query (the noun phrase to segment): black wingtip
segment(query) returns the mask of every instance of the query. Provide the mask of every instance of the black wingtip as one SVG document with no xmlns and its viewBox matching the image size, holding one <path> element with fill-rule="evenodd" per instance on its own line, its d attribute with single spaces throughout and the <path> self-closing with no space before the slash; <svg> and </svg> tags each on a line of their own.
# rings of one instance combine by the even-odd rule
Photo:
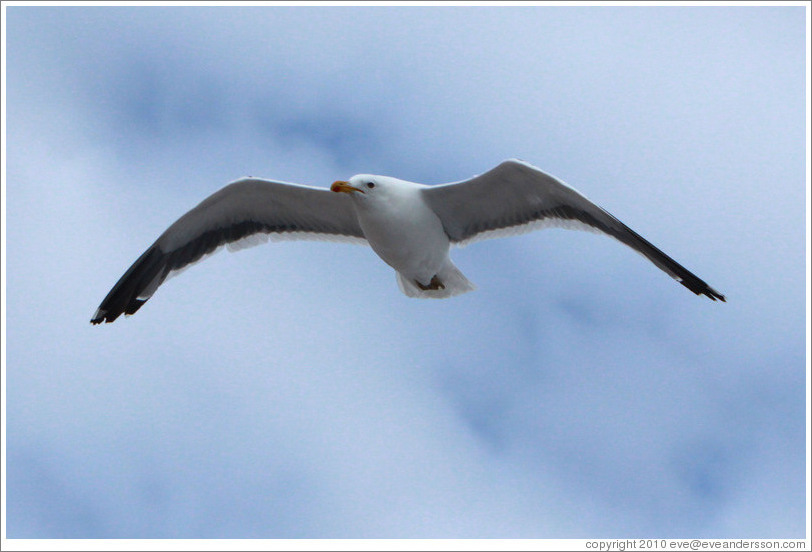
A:
<svg viewBox="0 0 812 552">
<path fill-rule="evenodd" d="M 105 322 L 107 323 L 111 323 L 119 317 L 121 313 L 114 314 L 110 312 L 105 311 L 101 309 L 98 309 L 90 321 L 91 325 L 98 325 Z"/>
<path fill-rule="evenodd" d="M 725 296 L 717 291 L 695 276 L 692 275 L 692 281 L 678 280 L 691 291 L 698 295 L 703 295 L 714 301 L 726 302 Z"/>
<path fill-rule="evenodd" d="M 147 300 L 147 299 L 134 298 L 123 310 L 112 311 L 110 312 L 99 309 L 90 321 L 91 324 L 96 325 L 103 323 L 103 322 L 110 323 L 114 322 L 121 314 L 125 314 L 127 316 L 134 314 Z"/>
<path fill-rule="evenodd" d="M 671 259 L 667 258 L 672 264 L 671 268 L 676 271 L 679 271 L 679 276 L 675 277 L 676 281 L 698 296 L 705 296 L 714 301 L 726 302 L 725 296 L 714 289 L 705 282 L 683 267 Z"/>
<path fill-rule="evenodd" d="M 107 317 L 107 313 L 100 308 L 99 307 L 94 314 L 93 318 L 91 318 L 90 323 L 93 325 L 97 325 L 105 321 Z M 112 321 L 111 319 L 107 321 Z"/>
<path fill-rule="evenodd" d="M 721 294 L 710 288 L 703 293 L 712 300 L 715 301 L 718 299 L 722 302 L 726 302 L 726 300 L 725 296 Z"/>
<path fill-rule="evenodd" d="M 166 277 L 166 257 L 154 244 L 135 262 L 110 291 L 90 320 L 91 324 L 97 325 L 103 322 L 111 323 L 117 319 L 121 314 L 130 315 L 135 313 L 148 299 L 143 297 L 144 290 L 154 286 L 155 278 L 160 278 L 159 283 Z"/>
</svg>

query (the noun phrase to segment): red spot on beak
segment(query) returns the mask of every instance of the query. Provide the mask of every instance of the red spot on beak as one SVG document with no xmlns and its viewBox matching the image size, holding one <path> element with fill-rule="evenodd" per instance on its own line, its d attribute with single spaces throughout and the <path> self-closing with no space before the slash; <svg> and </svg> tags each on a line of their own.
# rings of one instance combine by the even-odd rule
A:
<svg viewBox="0 0 812 552">
<path fill-rule="evenodd" d="M 364 191 L 351 185 L 345 181 L 335 181 L 331 186 L 331 191 L 336 192 L 341 192 L 351 194 L 355 192 L 365 193 Z"/>
</svg>

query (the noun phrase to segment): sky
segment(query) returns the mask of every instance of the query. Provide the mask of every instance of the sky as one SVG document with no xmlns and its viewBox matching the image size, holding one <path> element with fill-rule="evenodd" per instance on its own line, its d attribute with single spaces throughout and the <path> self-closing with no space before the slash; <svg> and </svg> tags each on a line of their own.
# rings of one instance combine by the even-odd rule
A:
<svg viewBox="0 0 812 552">
<path fill-rule="evenodd" d="M 805 7 L 35 7 L 7 6 L 6 23 L 6 529 L 8 538 L 804 538 L 806 530 L 806 258 Z M 95 327 L 88 320 L 113 284 L 166 227 L 213 191 L 245 175 L 325 187 L 358 173 L 384 174 L 429 185 L 465 179 L 517 157 L 565 180 L 726 295 L 727 304 L 695 296 L 632 250 L 603 235 L 552 229 L 455 248 L 451 257 L 478 290 L 442 301 L 408 299 L 398 291 L 394 272 L 364 245 L 307 241 L 278 242 L 213 256 L 166 282 L 136 315 Z"/>
</svg>

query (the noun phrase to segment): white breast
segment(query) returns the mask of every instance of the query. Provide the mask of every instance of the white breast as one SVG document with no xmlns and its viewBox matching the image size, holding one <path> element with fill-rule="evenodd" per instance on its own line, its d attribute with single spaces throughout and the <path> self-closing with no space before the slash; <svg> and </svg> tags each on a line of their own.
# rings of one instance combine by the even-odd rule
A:
<svg viewBox="0 0 812 552">
<path fill-rule="evenodd" d="M 419 188 L 405 188 L 384 197 L 379 197 L 374 201 L 365 201 L 357 203 L 357 209 L 360 225 L 372 249 L 388 264 L 404 276 L 426 282 L 439 272 L 448 258 L 449 240 L 438 217 L 424 202 Z"/>
</svg>

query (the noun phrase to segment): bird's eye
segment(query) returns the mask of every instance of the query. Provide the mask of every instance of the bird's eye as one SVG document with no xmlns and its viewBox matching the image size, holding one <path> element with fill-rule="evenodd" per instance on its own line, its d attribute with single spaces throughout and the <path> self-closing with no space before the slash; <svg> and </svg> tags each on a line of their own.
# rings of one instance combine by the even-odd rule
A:
<svg viewBox="0 0 812 552">
<path fill-rule="evenodd" d="M 375 183 L 373 182 L 369 182 L 366 184 L 367 188 L 371 189 L 375 187 Z"/>
</svg>

